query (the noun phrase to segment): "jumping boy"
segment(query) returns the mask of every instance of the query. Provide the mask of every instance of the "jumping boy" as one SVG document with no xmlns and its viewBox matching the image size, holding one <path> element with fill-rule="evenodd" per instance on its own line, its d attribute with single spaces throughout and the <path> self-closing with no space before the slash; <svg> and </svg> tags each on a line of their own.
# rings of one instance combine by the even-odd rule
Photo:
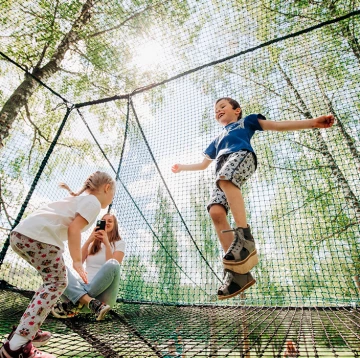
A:
<svg viewBox="0 0 360 358">
<path fill-rule="evenodd" d="M 334 123 L 334 118 L 332 114 L 306 120 L 268 121 L 262 114 L 251 114 L 242 119 L 242 110 L 238 102 L 228 97 L 217 99 L 215 106 L 215 117 L 219 124 L 223 126 L 223 131 L 210 144 L 203 153 L 205 157 L 201 163 L 193 164 L 176 164 L 172 166 L 172 172 L 203 170 L 209 166 L 212 160 L 216 160 L 216 184 L 207 207 L 222 247 L 225 253 L 223 260 L 225 275 L 224 283 L 218 290 L 218 299 L 225 299 L 233 297 L 253 285 L 255 280 L 249 271 L 258 263 L 257 253 L 254 240 L 247 222 L 244 200 L 241 191 L 241 187 L 250 176 L 255 172 L 257 165 L 257 160 L 254 150 L 249 142 L 256 131 L 268 130 L 277 131 L 291 131 L 315 128 L 330 128 Z M 233 216 L 237 228 L 232 229 L 227 219 L 227 215 L 229 208 Z"/>
</svg>

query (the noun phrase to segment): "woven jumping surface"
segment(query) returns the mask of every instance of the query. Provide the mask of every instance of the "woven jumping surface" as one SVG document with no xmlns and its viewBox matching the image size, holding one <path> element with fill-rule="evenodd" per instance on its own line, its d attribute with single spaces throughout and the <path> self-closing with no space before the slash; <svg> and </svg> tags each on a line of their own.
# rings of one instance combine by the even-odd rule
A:
<svg viewBox="0 0 360 358">
<path fill-rule="evenodd" d="M 166 353 L 168 341 L 174 337 L 176 329 L 181 327 L 178 333 L 182 340 L 182 354 L 186 357 L 283 357 L 286 339 L 290 339 L 297 343 L 300 357 L 360 357 L 360 308 L 293 308 L 230 306 L 232 307 L 198 306 L 172 306 L 120 303 L 103 322 L 96 322 L 92 315 L 80 315 L 70 320 L 56 320 L 49 315 L 42 328 L 53 332 L 53 338 L 44 350 L 60 357 L 163 357 Z M 29 300 L 24 294 L 4 290 L 0 292 L 0 332 L 4 338 L 13 324 L 17 324 Z"/>
</svg>

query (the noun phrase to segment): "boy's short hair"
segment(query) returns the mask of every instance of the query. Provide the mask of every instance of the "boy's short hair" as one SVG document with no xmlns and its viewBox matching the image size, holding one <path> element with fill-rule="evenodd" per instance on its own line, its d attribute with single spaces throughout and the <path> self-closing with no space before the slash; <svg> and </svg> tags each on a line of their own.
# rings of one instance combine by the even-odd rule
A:
<svg viewBox="0 0 360 358">
<path fill-rule="evenodd" d="M 233 110 L 234 109 L 240 108 L 240 112 L 238 118 L 239 121 L 242 117 L 242 110 L 238 102 L 235 100 L 229 97 L 224 97 L 217 99 L 215 103 L 216 105 L 219 101 L 224 100 L 228 101 L 232 106 Z"/>
</svg>

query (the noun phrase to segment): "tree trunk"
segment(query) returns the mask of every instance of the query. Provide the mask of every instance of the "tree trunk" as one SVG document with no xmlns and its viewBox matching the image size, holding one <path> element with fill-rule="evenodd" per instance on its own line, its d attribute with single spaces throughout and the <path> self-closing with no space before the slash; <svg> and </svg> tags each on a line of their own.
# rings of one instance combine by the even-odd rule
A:
<svg viewBox="0 0 360 358">
<path fill-rule="evenodd" d="M 321 91 L 328 109 L 328 111 L 334 115 L 336 119 L 336 122 L 340 130 L 341 134 L 342 134 L 349 149 L 353 157 L 353 161 L 356 163 L 356 167 L 360 170 L 360 154 L 357 149 L 355 145 L 355 141 L 347 131 L 339 116 L 337 115 L 335 110 L 330 99 L 325 92 L 321 85 L 320 81 L 319 81 L 317 73 L 315 72 L 319 87 Z"/>
<path fill-rule="evenodd" d="M 70 47 L 79 41 L 80 37 L 80 32 L 91 19 L 91 11 L 94 6 L 94 0 L 87 0 L 83 6 L 80 14 L 73 24 L 69 32 L 64 37 L 55 51 L 49 62 L 42 67 L 35 67 L 32 73 L 33 75 L 42 81 L 46 81 L 48 79 L 60 69 L 60 65 Z M 3 146 L 3 141 L 8 135 L 13 123 L 20 111 L 35 91 L 39 85 L 39 83 L 29 75 L 26 74 L 23 82 L 18 86 L 10 97 L 5 103 L 0 112 L 0 146 Z"/>
<path fill-rule="evenodd" d="M 351 31 L 350 26 L 348 21 L 339 23 L 340 30 L 342 35 L 347 42 L 353 53 L 360 65 L 360 46 L 358 40 L 355 36 L 354 32 Z M 337 10 L 336 6 L 332 6 L 330 7 L 329 7 L 331 15 L 335 18 L 337 15 Z"/>
<path fill-rule="evenodd" d="M 313 129 L 316 136 L 317 142 L 319 145 L 321 152 L 327 160 L 331 169 L 334 178 L 336 178 L 345 194 L 345 199 L 352 208 L 353 208 L 355 217 L 357 222 L 360 222 L 360 203 L 344 175 L 338 166 L 335 160 L 329 151 L 328 147 L 319 129 Z M 310 111 L 307 107 L 306 104 L 293 84 L 291 80 L 286 73 L 278 63 L 278 66 L 288 85 L 291 88 L 300 104 L 300 106 L 306 118 L 309 119 L 313 118 L 313 117 Z"/>
</svg>

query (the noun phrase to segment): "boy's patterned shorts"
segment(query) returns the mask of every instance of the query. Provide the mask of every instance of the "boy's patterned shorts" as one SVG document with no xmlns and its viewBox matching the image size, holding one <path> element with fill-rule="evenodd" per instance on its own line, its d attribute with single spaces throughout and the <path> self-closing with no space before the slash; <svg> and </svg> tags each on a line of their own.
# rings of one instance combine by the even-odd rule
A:
<svg viewBox="0 0 360 358">
<path fill-rule="evenodd" d="M 216 186 L 213 191 L 210 200 L 208 204 L 207 209 L 209 211 L 212 205 L 217 204 L 223 205 L 227 213 L 229 209 L 229 206 L 225 195 L 223 191 L 219 188 L 218 184 L 219 180 L 227 180 L 232 182 L 236 186 L 240 189 L 247 179 L 255 172 L 256 168 L 256 161 L 255 154 L 251 152 L 245 151 L 239 151 L 231 154 L 222 156 L 217 164 L 216 175 Z"/>
</svg>

